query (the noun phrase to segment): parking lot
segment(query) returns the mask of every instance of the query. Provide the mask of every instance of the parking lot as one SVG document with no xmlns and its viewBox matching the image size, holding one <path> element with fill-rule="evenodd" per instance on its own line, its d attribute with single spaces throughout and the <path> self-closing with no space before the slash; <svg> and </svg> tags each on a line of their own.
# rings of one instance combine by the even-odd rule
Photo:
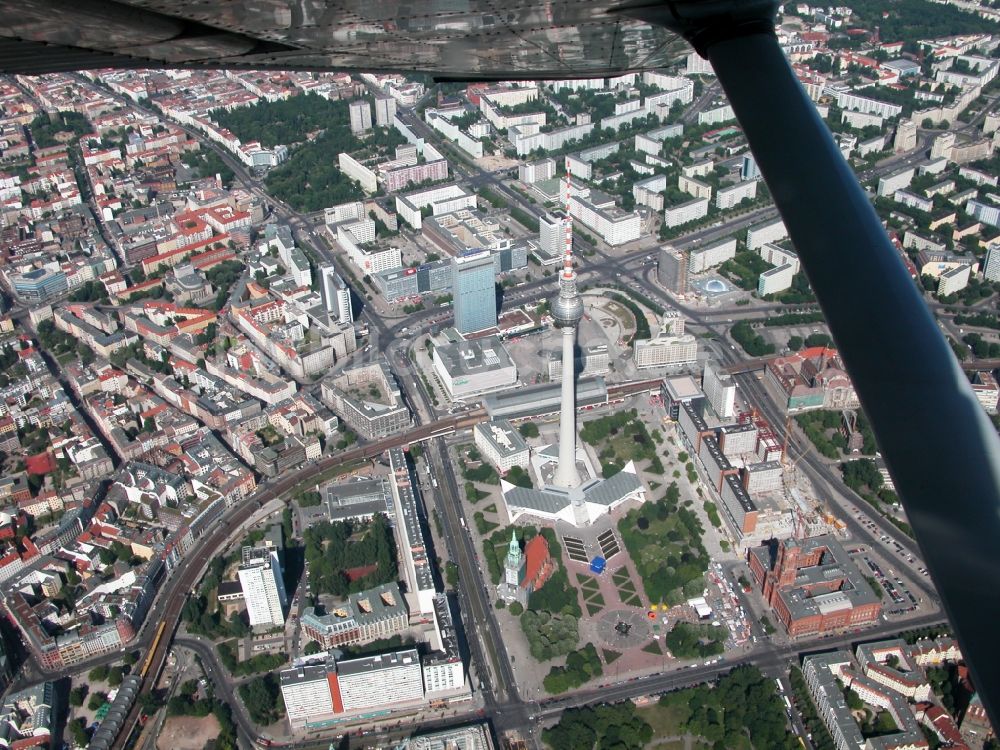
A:
<svg viewBox="0 0 1000 750">
<path fill-rule="evenodd" d="M 866 575 L 870 572 L 893 602 L 893 606 L 885 608 L 888 615 L 902 615 L 916 610 L 918 605 L 918 599 L 908 588 L 904 582 L 893 569 L 884 567 L 867 555 L 862 555 L 862 570 Z"/>
<path fill-rule="evenodd" d="M 853 506 L 849 506 L 857 521 L 867 528 L 874 535 L 878 535 L 879 541 L 885 554 L 889 559 L 898 558 L 900 566 L 909 568 L 911 574 L 927 576 L 927 571 L 922 562 L 918 559 L 895 538 L 887 534 L 880 532 L 880 527 L 867 517 L 863 511 Z"/>
</svg>

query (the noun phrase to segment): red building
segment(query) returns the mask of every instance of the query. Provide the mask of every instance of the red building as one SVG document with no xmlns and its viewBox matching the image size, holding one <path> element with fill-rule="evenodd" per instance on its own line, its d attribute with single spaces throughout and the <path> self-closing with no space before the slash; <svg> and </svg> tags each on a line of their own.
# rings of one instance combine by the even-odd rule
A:
<svg viewBox="0 0 1000 750">
<path fill-rule="evenodd" d="M 776 541 L 748 550 L 748 564 L 766 602 L 791 636 L 810 635 L 870 625 L 878 621 L 882 608 L 881 601 L 840 544 L 831 534 L 816 537 Z"/>
<path fill-rule="evenodd" d="M 961 724 L 961 729 L 965 732 L 974 737 L 984 740 L 995 735 L 988 716 L 978 693 L 974 693 L 963 716 Z"/>
<path fill-rule="evenodd" d="M 540 534 L 530 540 L 525 547 L 524 553 L 525 561 L 524 574 L 519 585 L 529 593 L 542 587 L 555 571 L 555 563 L 551 557 L 545 537 Z"/>
</svg>

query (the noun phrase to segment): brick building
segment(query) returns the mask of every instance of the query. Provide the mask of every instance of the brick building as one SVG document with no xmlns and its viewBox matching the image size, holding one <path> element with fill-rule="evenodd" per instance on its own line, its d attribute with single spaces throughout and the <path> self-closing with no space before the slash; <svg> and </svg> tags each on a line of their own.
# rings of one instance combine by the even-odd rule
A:
<svg viewBox="0 0 1000 750">
<path fill-rule="evenodd" d="M 822 535 L 815 538 L 776 540 L 748 551 L 748 564 L 764 598 L 791 636 L 809 635 L 866 626 L 877 622 L 882 610 L 880 597 L 875 593 L 837 540 L 831 535 Z"/>
</svg>

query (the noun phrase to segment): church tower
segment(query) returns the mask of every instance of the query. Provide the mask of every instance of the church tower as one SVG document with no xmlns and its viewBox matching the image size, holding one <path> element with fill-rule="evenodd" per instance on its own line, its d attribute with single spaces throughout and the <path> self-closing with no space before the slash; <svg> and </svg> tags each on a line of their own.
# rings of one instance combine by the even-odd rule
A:
<svg viewBox="0 0 1000 750">
<path fill-rule="evenodd" d="M 509 546 L 506 558 L 505 571 L 505 583 L 509 586 L 515 588 L 520 585 L 522 573 L 524 565 L 524 558 L 518 541 L 516 537 L 516 532 L 512 531 L 512 537 Z"/>
</svg>

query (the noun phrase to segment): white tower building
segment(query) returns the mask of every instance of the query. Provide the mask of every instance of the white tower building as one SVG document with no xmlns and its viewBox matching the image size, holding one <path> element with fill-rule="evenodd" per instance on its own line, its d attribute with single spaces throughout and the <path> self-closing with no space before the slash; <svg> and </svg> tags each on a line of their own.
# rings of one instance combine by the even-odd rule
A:
<svg viewBox="0 0 1000 750">
<path fill-rule="evenodd" d="M 396 114 L 396 100 L 390 96 L 378 94 L 375 97 L 375 104 L 376 122 L 379 127 L 390 127 Z"/>
<path fill-rule="evenodd" d="M 322 295 L 327 312 L 340 323 L 353 324 L 353 315 L 349 288 L 336 271 L 333 266 L 322 266 L 321 270 L 322 286 Z"/>
<path fill-rule="evenodd" d="M 262 625 L 284 626 L 284 609 L 286 605 L 286 596 L 278 554 L 276 549 L 244 547 L 242 551 L 242 563 L 238 570 L 239 579 L 246 603 L 251 626 Z"/>
<path fill-rule="evenodd" d="M 731 377 L 727 374 L 721 371 L 721 366 L 707 361 L 704 369 L 702 383 L 704 392 L 717 416 L 723 419 L 729 419 L 735 416 L 735 404 L 736 386 Z"/>
<path fill-rule="evenodd" d="M 572 249 L 572 221 L 569 210 L 570 192 L 570 178 L 567 170 L 565 184 L 566 218 L 565 225 L 565 242 L 563 268 L 559 278 L 560 288 L 559 295 L 551 305 L 551 313 L 556 326 L 562 330 L 562 369 L 558 465 L 552 481 L 556 486 L 566 488 L 578 487 L 581 483 L 576 464 L 575 389 L 574 351 L 576 328 L 584 313 L 582 302 L 578 296 Z"/>
<path fill-rule="evenodd" d="M 371 106 L 367 100 L 361 99 L 352 102 L 349 106 L 350 124 L 352 133 L 359 133 L 371 129 L 372 125 Z"/>
</svg>

